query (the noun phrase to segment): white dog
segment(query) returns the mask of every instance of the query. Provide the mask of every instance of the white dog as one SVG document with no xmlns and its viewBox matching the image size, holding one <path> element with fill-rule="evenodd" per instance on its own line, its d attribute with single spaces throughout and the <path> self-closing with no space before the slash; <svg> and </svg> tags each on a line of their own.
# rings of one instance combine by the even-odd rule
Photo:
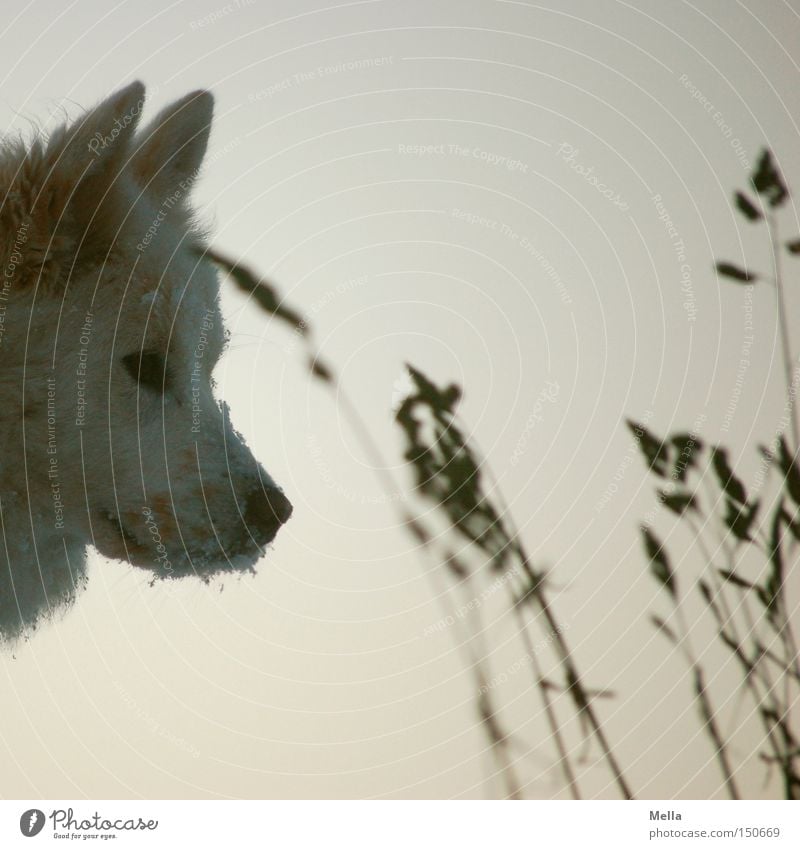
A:
<svg viewBox="0 0 800 849">
<path fill-rule="evenodd" d="M 167 578 L 251 569 L 291 512 L 291 505 L 232 428 L 225 407 L 213 398 L 211 374 L 224 346 L 216 268 L 203 255 L 204 239 L 193 223 L 187 197 L 207 148 L 213 103 L 210 93 L 198 91 L 164 109 L 146 129 L 136 131 L 145 98 L 143 85 L 134 82 L 74 123 L 28 145 L 7 142 L 0 152 L 0 222 L 4 254 L 0 266 L 0 445 L 0 635 L 12 638 L 73 599 L 86 580 L 85 551 L 90 543 L 108 557 L 124 560 Z"/>
</svg>

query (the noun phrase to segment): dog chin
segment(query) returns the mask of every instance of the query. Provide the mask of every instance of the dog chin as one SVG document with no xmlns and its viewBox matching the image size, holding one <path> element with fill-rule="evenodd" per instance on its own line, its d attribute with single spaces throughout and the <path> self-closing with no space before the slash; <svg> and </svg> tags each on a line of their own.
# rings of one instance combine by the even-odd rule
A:
<svg viewBox="0 0 800 849">
<path fill-rule="evenodd" d="M 136 567 L 149 570 L 158 578 L 209 577 L 220 573 L 241 572 L 255 572 L 254 565 L 266 554 L 265 549 L 251 545 L 252 552 L 225 553 L 213 537 L 209 542 L 208 549 L 172 551 L 154 541 L 144 545 L 112 514 L 107 511 L 99 511 L 94 529 L 94 545 L 101 554 L 111 559 L 127 562 Z"/>
</svg>

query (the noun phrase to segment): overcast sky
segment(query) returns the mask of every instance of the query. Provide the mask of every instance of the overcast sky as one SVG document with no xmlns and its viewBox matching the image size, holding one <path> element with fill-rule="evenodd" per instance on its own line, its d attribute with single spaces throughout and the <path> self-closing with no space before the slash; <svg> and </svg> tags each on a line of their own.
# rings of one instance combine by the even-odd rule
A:
<svg viewBox="0 0 800 849">
<path fill-rule="evenodd" d="M 237 294 L 223 293 L 233 342 L 216 375 L 237 427 L 295 504 L 295 514 L 252 579 L 154 586 L 127 566 L 93 557 L 89 590 L 67 616 L 0 661 L 4 683 L 0 795 L 30 797 L 478 797 L 498 794 L 456 633 L 431 627 L 445 615 L 426 563 L 398 524 L 395 502 L 409 492 L 392 410 L 404 391 L 403 362 L 464 387 L 461 418 L 488 459 L 536 562 L 552 566 L 558 615 L 591 685 L 615 691 L 601 709 L 632 783 L 645 797 L 721 795 L 718 770 L 698 726 L 685 668 L 647 618 L 667 611 L 643 559 L 637 527 L 657 502 L 623 420 L 646 420 L 659 432 L 697 427 L 704 439 L 728 443 L 747 481 L 756 471 L 755 442 L 768 441 L 783 411 L 781 371 L 772 291 L 720 284 L 711 268 L 716 258 L 767 268 L 771 259 L 761 229 L 743 223 L 729 203 L 766 144 L 776 152 L 790 185 L 798 182 L 798 2 L 614 2 L 610 0 L 392 2 L 121 2 L 116 5 L 33 1 L 5 18 L 0 112 L 5 130 L 15 134 L 65 109 L 72 115 L 136 78 L 148 85 L 151 111 L 200 86 L 216 96 L 216 121 L 197 201 L 214 226 L 214 245 L 270 275 L 311 320 L 317 342 L 361 412 L 402 488 L 386 493 L 333 399 L 306 379 L 302 350 Z M 518 765 L 530 796 L 550 798 L 563 790 L 526 670 L 514 672 L 523 650 L 498 595 L 482 605 L 494 674 L 512 671 L 496 694 L 529 754 Z M 614 795 L 603 771 L 586 765 L 588 795 Z M 747 795 L 773 794 L 756 767 L 742 769 Z M 732 697 L 723 708 L 723 726 L 730 731 L 748 710 Z M 800 232 L 793 207 L 780 217 L 787 238 Z M 720 677 L 721 702 L 731 695 L 731 678 Z M 749 757 L 746 726 L 735 757 Z M 747 366 L 741 369 L 743 340 L 752 336 Z M 652 523 L 666 533 L 672 524 L 659 512 Z M 682 569 L 701 565 L 690 552 Z M 697 645 L 710 641 L 700 624 Z"/>
</svg>

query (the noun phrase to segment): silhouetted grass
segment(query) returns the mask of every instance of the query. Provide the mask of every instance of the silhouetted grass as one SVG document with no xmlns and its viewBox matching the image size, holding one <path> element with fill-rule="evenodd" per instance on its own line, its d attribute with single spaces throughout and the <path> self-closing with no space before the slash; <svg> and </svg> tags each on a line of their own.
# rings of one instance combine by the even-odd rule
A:
<svg viewBox="0 0 800 849">
<path fill-rule="evenodd" d="M 800 437 L 795 396 L 796 386 L 784 293 L 781 254 L 800 255 L 800 239 L 781 242 L 776 214 L 790 196 L 770 151 L 764 150 L 750 179 L 755 198 L 740 190 L 734 193 L 734 205 L 749 223 L 765 225 L 773 257 L 772 274 L 757 272 L 723 260 L 715 264 L 718 275 L 738 285 L 772 285 L 775 290 L 787 400 L 791 413 L 786 424 L 792 430 L 791 444 L 781 428 L 770 447 L 760 447 L 761 457 L 778 479 L 779 488 L 770 510 L 761 499 L 751 498 L 729 462 L 730 451 L 722 446 L 705 446 L 694 434 L 676 434 L 663 439 L 635 422 L 628 423 L 636 436 L 650 471 L 659 481 L 658 499 L 690 529 L 692 542 L 705 561 L 705 569 L 696 587 L 712 620 L 718 640 L 736 660 L 742 674 L 742 688 L 752 702 L 764 734 L 761 758 L 768 767 L 780 771 L 786 799 L 800 799 L 800 711 L 796 710 L 800 693 L 800 666 L 785 585 L 789 557 L 796 563 L 797 545 L 800 541 L 800 469 L 797 462 Z M 687 624 L 683 615 L 678 581 L 665 548 L 649 527 L 641 530 L 652 573 L 664 589 L 682 633 L 677 633 L 663 618 L 653 617 L 654 623 L 683 654 L 692 672 L 693 689 L 705 730 L 715 752 L 730 796 L 739 798 L 729 747 L 719 729 L 702 669 L 689 646 Z M 757 575 L 742 575 L 740 563 L 751 557 L 761 564 Z M 701 481 L 714 480 L 716 487 L 706 499 L 699 493 Z M 705 538 L 715 532 L 719 538 L 712 555 Z"/>
<path fill-rule="evenodd" d="M 508 512 L 499 508 L 482 487 L 481 465 L 457 423 L 454 409 L 462 391 L 454 385 L 439 390 L 419 369 L 408 367 L 415 390 L 401 405 L 395 417 L 407 440 L 406 458 L 415 476 L 416 490 L 422 498 L 432 501 L 446 517 L 453 533 L 461 537 L 478 557 L 478 568 L 465 563 L 464 558 L 434 546 L 433 539 L 420 520 L 398 505 L 403 524 L 424 551 L 437 557 L 438 569 L 460 582 L 472 580 L 475 569 L 508 575 L 509 599 L 527 652 L 568 791 L 575 798 L 581 798 L 575 770 L 553 702 L 553 693 L 567 693 L 582 726 L 596 742 L 623 798 L 633 797 L 600 723 L 592 701 L 600 694 L 587 690 L 547 598 L 545 575 L 534 568 Z M 240 264 L 216 252 L 206 251 L 205 255 L 216 264 L 269 315 L 297 334 L 304 344 L 312 377 L 330 388 L 336 387 L 336 397 L 388 491 L 396 488 L 379 449 L 354 405 L 344 394 L 333 370 L 322 362 L 313 343 L 311 328 L 299 312 L 286 304 L 274 285 Z M 471 639 L 461 648 L 476 685 L 476 711 L 496 759 L 508 798 L 522 798 L 522 791 L 509 750 L 513 735 L 504 732 L 494 703 L 483 653 L 474 651 Z M 542 617 L 552 638 L 562 682 L 545 678 L 524 612 L 531 607 Z M 426 441 L 424 417 L 434 426 L 434 440 Z"/>
<path fill-rule="evenodd" d="M 785 589 L 788 556 L 800 540 L 800 431 L 794 399 L 795 386 L 780 254 L 800 255 L 800 238 L 780 243 L 775 213 L 790 196 L 768 151 L 763 151 L 751 180 L 756 198 L 737 190 L 734 205 L 748 222 L 766 224 L 774 259 L 771 281 L 775 288 L 787 393 L 790 397 L 792 442 L 781 432 L 761 456 L 780 480 L 780 491 L 771 510 L 750 496 L 732 466 L 727 447 L 705 445 L 694 433 L 678 432 L 662 438 L 636 422 L 629 422 L 651 473 L 659 480 L 658 500 L 690 529 L 693 544 L 706 563 L 703 577 L 695 584 L 721 644 L 734 656 L 742 674 L 742 689 L 751 699 L 765 736 L 761 758 L 769 769 L 779 769 L 787 798 L 800 798 L 800 744 L 796 727 L 800 667 Z M 406 528 L 427 555 L 436 558 L 436 576 L 447 576 L 445 597 L 452 603 L 452 590 L 483 575 L 503 575 L 514 614 L 569 794 L 581 798 L 574 761 L 555 707 L 554 694 L 567 694 L 588 738 L 595 741 L 622 797 L 634 797 L 597 715 L 593 701 L 601 694 L 587 689 L 552 609 L 545 572 L 535 568 L 498 490 L 484 487 L 485 461 L 477 456 L 455 414 L 462 389 L 454 384 L 439 388 L 417 368 L 409 366 L 413 389 L 395 415 L 406 441 L 405 455 L 420 499 L 434 505 L 460 544 L 458 555 L 407 508 L 396 506 Z M 674 611 L 674 625 L 655 615 L 651 620 L 683 656 L 691 672 L 693 696 L 731 798 L 739 798 L 730 744 L 719 728 L 705 671 L 690 643 L 681 581 L 673 568 L 668 551 L 650 527 L 641 528 L 649 566 Z M 397 488 L 363 419 L 343 391 L 332 368 L 321 361 L 307 321 L 281 298 L 277 288 L 237 263 L 212 251 L 206 254 L 269 315 L 297 334 L 306 348 L 311 378 L 336 391 L 336 398 L 389 492 Z M 476 684 L 476 707 L 509 798 L 521 798 L 522 791 L 509 750 L 513 735 L 504 731 L 494 704 L 484 655 L 475 649 L 479 627 L 459 647 Z M 546 676 L 535 649 L 528 611 L 550 631 L 560 681 Z M 770 277 L 722 260 L 715 265 L 719 275 L 739 285 L 770 281 Z M 743 550 L 757 554 L 763 567 L 754 578 L 740 574 L 738 561 Z M 716 484 L 710 498 L 701 496 L 700 482 L 710 477 Z M 721 535 L 712 555 L 705 539 L 711 531 Z"/>
<path fill-rule="evenodd" d="M 552 702 L 551 693 L 562 691 L 569 694 L 578 718 L 588 726 L 621 793 L 626 799 L 633 796 L 600 723 L 593 705 L 594 695 L 585 688 L 571 652 L 555 617 L 547 594 L 545 574 L 535 569 L 509 513 L 498 506 L 483 486 L 484 461 L 478 459 L 458 423 L 455 410 L 462 391 L 454 384 L 440 389 L 419 370 L 408 366 L 415 390 L 404 400 L 395 417 L 406 437 L 405 457 L 414 472 L 417 492 L 430 501 L 446 516 L 451 528 L 478 554 L 478 567 L 506 575 L 513 608 L 533 667 L 535 683 L 540 694 L 568 789 L 575 799 L 580 795 L 574 770 Z M 562 682 L 548 680 L 542 674 L 523 613 L 528 605 L 541 615 L 553 639 L 563 678 Z M 460 565 L 453 575 L 456 580 L 464 579 L 465 567 Z"/>
</svg>

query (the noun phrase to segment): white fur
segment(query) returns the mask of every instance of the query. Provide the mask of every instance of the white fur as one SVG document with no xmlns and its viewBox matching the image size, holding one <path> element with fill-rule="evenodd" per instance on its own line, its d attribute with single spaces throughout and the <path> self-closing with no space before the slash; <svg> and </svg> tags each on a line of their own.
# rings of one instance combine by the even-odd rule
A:
<svg viewBox="0 0 800 849">
<path fill-rule="evenodd" d="M 0 153 L 0 390 L 0 445 L 0 636 L 13 637 L 72 600 L 85 582 L 86 546 L 92 544 L 109 557 L 125 560 L 166 577 L 251 569 L 292 508 L 231 426 L 225 408 L 213 397 L 211 373 L 225 342 L 218 302 L 218 278 L 214 266 L 202 256 L 203 238 L 193 225 L 187 199 L 207 148 L 213 104 L 210 93 L 196 91 L 164 110 L 145 129 L 136 131 L 144 101 L 144 86 L 135 82 L 46 140 L 7 144 Z M 161 362 L 166 362 L 166 386 L 162 392 Z"/>
</svg>

